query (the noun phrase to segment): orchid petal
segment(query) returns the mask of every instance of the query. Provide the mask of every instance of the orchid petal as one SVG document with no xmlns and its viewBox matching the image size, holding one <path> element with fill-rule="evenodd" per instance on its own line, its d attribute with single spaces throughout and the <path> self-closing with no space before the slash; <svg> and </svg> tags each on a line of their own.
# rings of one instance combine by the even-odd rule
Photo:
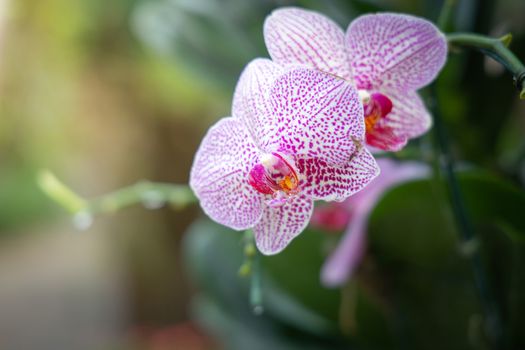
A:
<svg viewBox="0 0 525 350">
<path fill-rule="evenodd" d="M 344 230 L 350 222 L 351 216 L 351 212 L 345 202 L 330 202 L 319 205 L 316 205 L 309 224 L 312 227 L 331 232 L 339 232 Z"/>
<path fill-rule="evenodd" d="M 306 68 L 296 68 L 287 72 L 276 80 L 270 95 L 277 132 L 265 135 L 266 142 L 260 146 L 267 152 L 281 151 L 290 154 L 323 160 L 330 164 L 340 166 L 346 164 L 351 158 L 364 139 L 364 125 L 363 108 L 358 98 L 357 92 L 353 86 L 347 81 L 329 74 Z"/>
<path fill-rule="evenodd" d="M 347 49 L 356 82 L 359 88 L 371 90 L 387 86 L 401 90 L 414 90 L 422 87 L 434 80 L 446 61 L 447 47 L 445 36 L 429 21 L 412 16 L 388 13 L 366 15 L 359 17 L 350 24 L 346 34 Z"/>
<path fill-rule="evenodd" d="M 356 213 L 339 244 L 335 250 L 330 256 L 323 266 L 321 272 L 321 283 L 327 287 L 333 288 L 341 286 L 350 278 L 361 261 L 365 253 L 367 244 L 366 233 L 368 218 L 369 213 L 360 213 L 360 215 Z"/>
<path fill-rule="evenodd" d="M 376 125 L 373 130 L 368 132 L 366 136 L 367 145 L 371 146 L 375 149 L 380 149 L 380 150 L 396 152 L 402 149 L 408 142 L 408 138 L 404 136 L 397 136 L 392 129 L 387 126 Z"/>
<path fill-rule="evenodd" d="M 423 101 L 417 92 L 407 92 L 401 93 L 397 91 L 387 91 L 385 92 L 391 100 L 393 104 L 393 108 L 391 112 L 385 116 L 382 122 L 387 126 L 392 129 L 393 133 L 397 136 L 412 138 L 420 136 L 429 130 L 432 125 L 432 118 Z"/>
<path fill-rule="evenodd" d="M 334 167 L 321 160 L 313 158 L 307 159 L 300 159 L 296 162 L 300 172 L 306 175 L 304 190 L 311 195 L 314 200 L 337 201 L 342 201 L 367 186 L 380 172 L 379 168 L 374 158 L 367 149 L 362 148 L 352 159 L 349 163 L 341 167 Z"/>
<path fill-rule="evenodd" d="M 260 222 L 253 228 L 257 247 L 263 254 L 268 255 L 276 254 L 283 250 L 288 244 L 306 228 L 313 211 L 313 202 L 311 198 L 303 195 L 290 198 L 284 205 L 276 207 L 265 206 Z"/>
<path fill-rule="evenodd" d="M 386 90 L 385 92 L 393 102 L 393 107 L 392 111 L 376 124 L 373 130 L 369 131 L 366 136 L 367 144 L 380 149 L 390 151 L 397 151 L 404 147 L 409 139 L 415 138 L 423 134 L 430 129 L 432 122 L 431 116 L 417 92 L 402 92 L 391 90 Z"/>
<path fill-rule="evenodd" d="M 272 120 L 273 115 L 269 98 L 269 93 L 275 79 L 282 74 L 282 68 L 268 59 L 263 59 L 259 58 L 250 62 L 241 74 L 234 95 L 232 109 L 232 115 L 241 119 L 245 124 L 253 137 L 256 144 L 260 143 L 259 137 L 274 132 L 273 128 L 275 124 Z"/>
<path fill-rule="evenodd" d="M 351 72 L 345 48 L 345 39 L 343 30 L 334 22 L 325 16 L 315 12 L 292 7 L 275 10 L 266 20 L 264 26 L 264 34 L 266 45 L 273 60 L 280 65 L 297 64 L 304 64 L 347 79 L 351 79 Z"/>
<path fill-rule="evenodd" d="M 241 230 L 252 227 L 260 220 L 263 209 L 262 196 L 251 187 L 247 180 L 248 173 L 257 160 L 258 151 L 242 122 L 236 118 L 229 117 L 222 119 L 209 129 L 196 154 L 190 176 L 190 186 L 200 201 L 201 207 L 207 215 L 217 222 L 234 229 Z"/>
</svg>

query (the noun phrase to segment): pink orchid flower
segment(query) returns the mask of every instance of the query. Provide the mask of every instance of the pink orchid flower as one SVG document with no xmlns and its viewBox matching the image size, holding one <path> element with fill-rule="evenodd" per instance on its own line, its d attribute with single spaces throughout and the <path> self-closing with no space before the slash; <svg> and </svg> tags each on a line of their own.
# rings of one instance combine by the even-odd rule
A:
<svg viewBox="0 0 525 350">
<path fill-rule="evenodd" d="M 307 225 L 312 213 L 314 200 L 341 201 L 364 187 L 379 174 L 379 169 L 372 155 L 363 146 L 365 134 L 363 110 L 354 87 L 343 79 L 314 69 L 298 67 L 284 69 L 269 60 L 258 58 L 249 64 L 242 74 L 235 92 L 232 111 L 233 116 L 220 119 L 206 134 L 196 154 L 190 177 L 190 185 L 198 198 L 205 213 L 215 221 L 236 230 L 253 229 L 258 249 L 265 254 L 276 254 L 286 247 Z"/>
<path fill-rule="evenodd" d="M 366 249 L 366 237 L 367 225 L 370 214 L 385 192 L 399 184 L 407 181 L 425 177 L 429 174 L 429 168 L 425 163 L 411 162 L 397 162 L 387 159 L 379 159 L 378 164 L 381 169 L 381 174 L 365 189 L 341 203 L 330 204 L 316 208 L 312 220 L 312 225 L 325 229 L 341 228 L 341 223 L 349 222 L 344 235 L 337 247 L 324 264 L 321 274 L 321 282 L 328 287 L 337 287 L 342 285 L 350 278 L 362 259 Z M 337 226 L 330 221 L 333 215 L 332 208 L 337 214 Z M 347 215 L 343 217 L 343 211 Z"/>
<path fill-rule="evenodd" d="M 267 48 L 273 61 L 281 65 L 304 64 L 341 77 L 353 82 L 359 91 L 359 95 L 364 106 L 364 113 L 366 128 L 366 141 L 368 145 L 387 151 L 397 151 L 404 147 L 408 140 L 420 136 L 431 127 L 431 118 L 416 90 L 425 86 L 434 80 L 446 61 L 447 45 L 445 37 L 431 22 L 413 16 L 389 13 L 370 14 L 356 18 L 349 26 L 345 34 L 339 26 L 328 18 L 316 12 L 295 8 L 283 8 L 275 11 L 265 20 L 264 35 Z"/>
</svg>

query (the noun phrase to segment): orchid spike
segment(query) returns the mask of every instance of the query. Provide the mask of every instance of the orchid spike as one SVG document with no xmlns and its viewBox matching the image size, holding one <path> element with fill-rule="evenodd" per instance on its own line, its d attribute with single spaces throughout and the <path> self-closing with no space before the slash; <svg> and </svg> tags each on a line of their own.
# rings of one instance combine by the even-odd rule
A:
<svg viewBox="0 0 525 350">
<path fill-rule="evenodd" d="M 258 249 L 266 255 L 280 253 L 307 225 L 313 212 L 313 200 L 342 201 L 365 186 L 380 173 L 376 163 L 367 149 L 363 147 L 365 132 L 363 110 L 354 87 L 345 80 L 314 69 L 299 67 L 284 69 L 269 60 L 257 59 L 249 64 L 242 74 L 235 92 L 232 111 L 233 117 L 222 118 L 209 130 L 196 154 L 190 177 L 190 185 L 197 196 L 205 213 L 219 223 L 237 230 L 253 229 Z"/>
<path fill-rule="evenodd" d="M 398 162 L 388 159 L 379 159 L 378 164 L 381 169 L 381 174 L 365 189 L 341 203 L 332 203 L 316 208 L 312 218 L 312 225 L 324 229 L 341 229 L 342 225 L 347 224 L 345 233 L 337 247 L 324 264 L 321 274 L 321 282 L 328 287 L 337 287 L 342 285 L 350 278 L 361 261 L 366 250 L 366 241 L 367 225 L 370 214 L 384 194 L 393 187 L 401 183 L 429 176 L 430 170 L 425 163 L 411 162 Z M 333 218 L 337 218 L 337 226 L 332 222 Z"/>
<path fill-rule="evenodd" d="M 275 11 L 265 20 L 264 35 L 267 48 L 273 61 L 281 65 L 305 64 L 353 81 L 358 90 L 365 110 L 366 130 L 366 143 L 373 147 L 389 151 L 397 151 L 404 147 L 408 140 L 420 136 L 431 127 L 431 117 L 416 90 L 425 86 L 433 81 L 446 62 L 447 46 L 445 37 L 430 21 L 407 15 L 384 13 L 366 15 L 356 18 L 349 26 L 345 34 L 339 26 L 328 18 L 316 12 L 295 8 L 282 8 Z"/>
</svg>

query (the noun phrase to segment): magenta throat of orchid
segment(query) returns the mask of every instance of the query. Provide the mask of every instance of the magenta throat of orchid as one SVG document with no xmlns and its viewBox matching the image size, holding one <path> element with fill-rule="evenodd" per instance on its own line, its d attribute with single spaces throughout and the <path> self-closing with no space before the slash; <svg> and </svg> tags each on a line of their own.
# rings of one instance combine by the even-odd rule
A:
<svg viewBox="0 0 525 350">
<path fill-rule="evenodd" d="M 364 108 L 365 124 L 367 133 L 373 133 L 376 126 L 380 120 L 387 116 L 391 111 L 393 107 L 392 101 L 385 95 L 378 92 L 370 93 L 365 90 L 359 90 L 359 95 L 363 104 Z"/>
<path fill-rule="evenodd" d="M 284 204 L 288 198 L 299 192 L 299 177 L 293 160 L 281 153 L 276 152 L 264 154 L 260 157 L 260 162 L 255 165 L 248 174 L 248 182 L 254 189 L 263 194 L 271 195 L 271 199 L 267 200 L 267 204 L 271 206 L 279 206 Z"/>
</svg>

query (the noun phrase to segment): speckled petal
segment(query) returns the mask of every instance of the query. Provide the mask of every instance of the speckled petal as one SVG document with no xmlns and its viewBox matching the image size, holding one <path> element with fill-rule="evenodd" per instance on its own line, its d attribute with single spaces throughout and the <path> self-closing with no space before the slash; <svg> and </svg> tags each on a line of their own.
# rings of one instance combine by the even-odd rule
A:
<svg viewBox="0 0 525 350">
<path fill-rule="evenodd" d="M 291 64 L 305 64 L 347 79 L 351 79 L 351 72 L 347 54 L 345 50 L 345 40 L 343 30 L 332 20 L 318 13 L 298 8 L 289 7 L 276 10 L 266 19 L 264 26 L 264 35 L 267 48 L 272 58 L 276 63 L 284 65 Z"/>
<path fill-rule="evenodd" d="M 209 129 L 196 154 L 190 176 L 190 186 L 200 201 L 201 207 L 208 216 L 219 223 L 237 230 L 243 230 L 254 226 L 261 219 L 263 203 L 261 195 L 250 186 L 247 180 L 248 172 L 256 162 L 258 151 L 242 121 L 236 118 L 229 117 L 222 119 Z"/>
<path fill-rule="evenodd" d="M 372 89 L 388 86 L 402 90 L 413 90 L 423 87 L 433 80 L 446 62 L 447 46 L 445 36 L 430 22 L 421 18 L 406 15 L 387 13 L 360 16 L 350 24 L 346 34 L 347 49 L 355 79 L 359 88 Z"/>
<path fill-rule="evenodd" d="M 264 255 L 272 255 L 281 252 L 286 246 L 306 228 L 313 211 L 313 200 L 307 196 L 302 195 L 296 196 L 288 200 L 283 206 L 277 207 L 265 207 L 261 220 L 254 228 L 254 233 L 257 247 Z"/>
<path fill-rule="evenodd" d="M 338 201 L 342 201 L 367 186 L 373 179 L 379 175 L 380 170 L 374 158 L 367 149 L 362 148 L 352 159 L 349 163 L 341 167 L 330 166 L 326 162 L 315 159 L 300 159 L 296 162 L 300 172 L 307 177 L 303 180 L 305 192 L 312 196 L 313 200 Z"/>
<path fill-rule="evenodd" d="M 298 68 L 289 71 L 277 79 L 270 94 L 273 112 L 277 124 L 276 133 L 266 135 L 267 141 L 261 146 L 266 152 L 280 151 L 285 153 L 323 160 L 332 165 L 343 165 L 348 162 L 359 145 L 364 139 L 364 125 L 363 108 L 358 98 L 356 89 L 345 80 L 317 70 L 302 68 Z"/>
<path fill-rule="evenodd" d="M 232 109 L 232 115 L 242 119 L 253 137 L 256 144 L 260 144 L 260 138 L 269 133 L 274 132 L 275 124 L 272 120 L 273 115 L 269 98 L 269 93 L 276 78 L 283 73 L 283 69 L 278 65 L 267 59 L 258 58 L 250 62 L 243 71 L 240 77 L 235 90 Z"/>
<path fill-rule="evenodd" d="M 395 135 L 410 138 L 414 138 L 420 136 L 429 130 L 432 125 L 432 119 L 421 98 L 417 92 L 407 92 L 403 93 L 393 90 L 386 92 L 393 103 L 393 109 L 385 118 L 385 124 L 392 129 Z"/>
</svg>

